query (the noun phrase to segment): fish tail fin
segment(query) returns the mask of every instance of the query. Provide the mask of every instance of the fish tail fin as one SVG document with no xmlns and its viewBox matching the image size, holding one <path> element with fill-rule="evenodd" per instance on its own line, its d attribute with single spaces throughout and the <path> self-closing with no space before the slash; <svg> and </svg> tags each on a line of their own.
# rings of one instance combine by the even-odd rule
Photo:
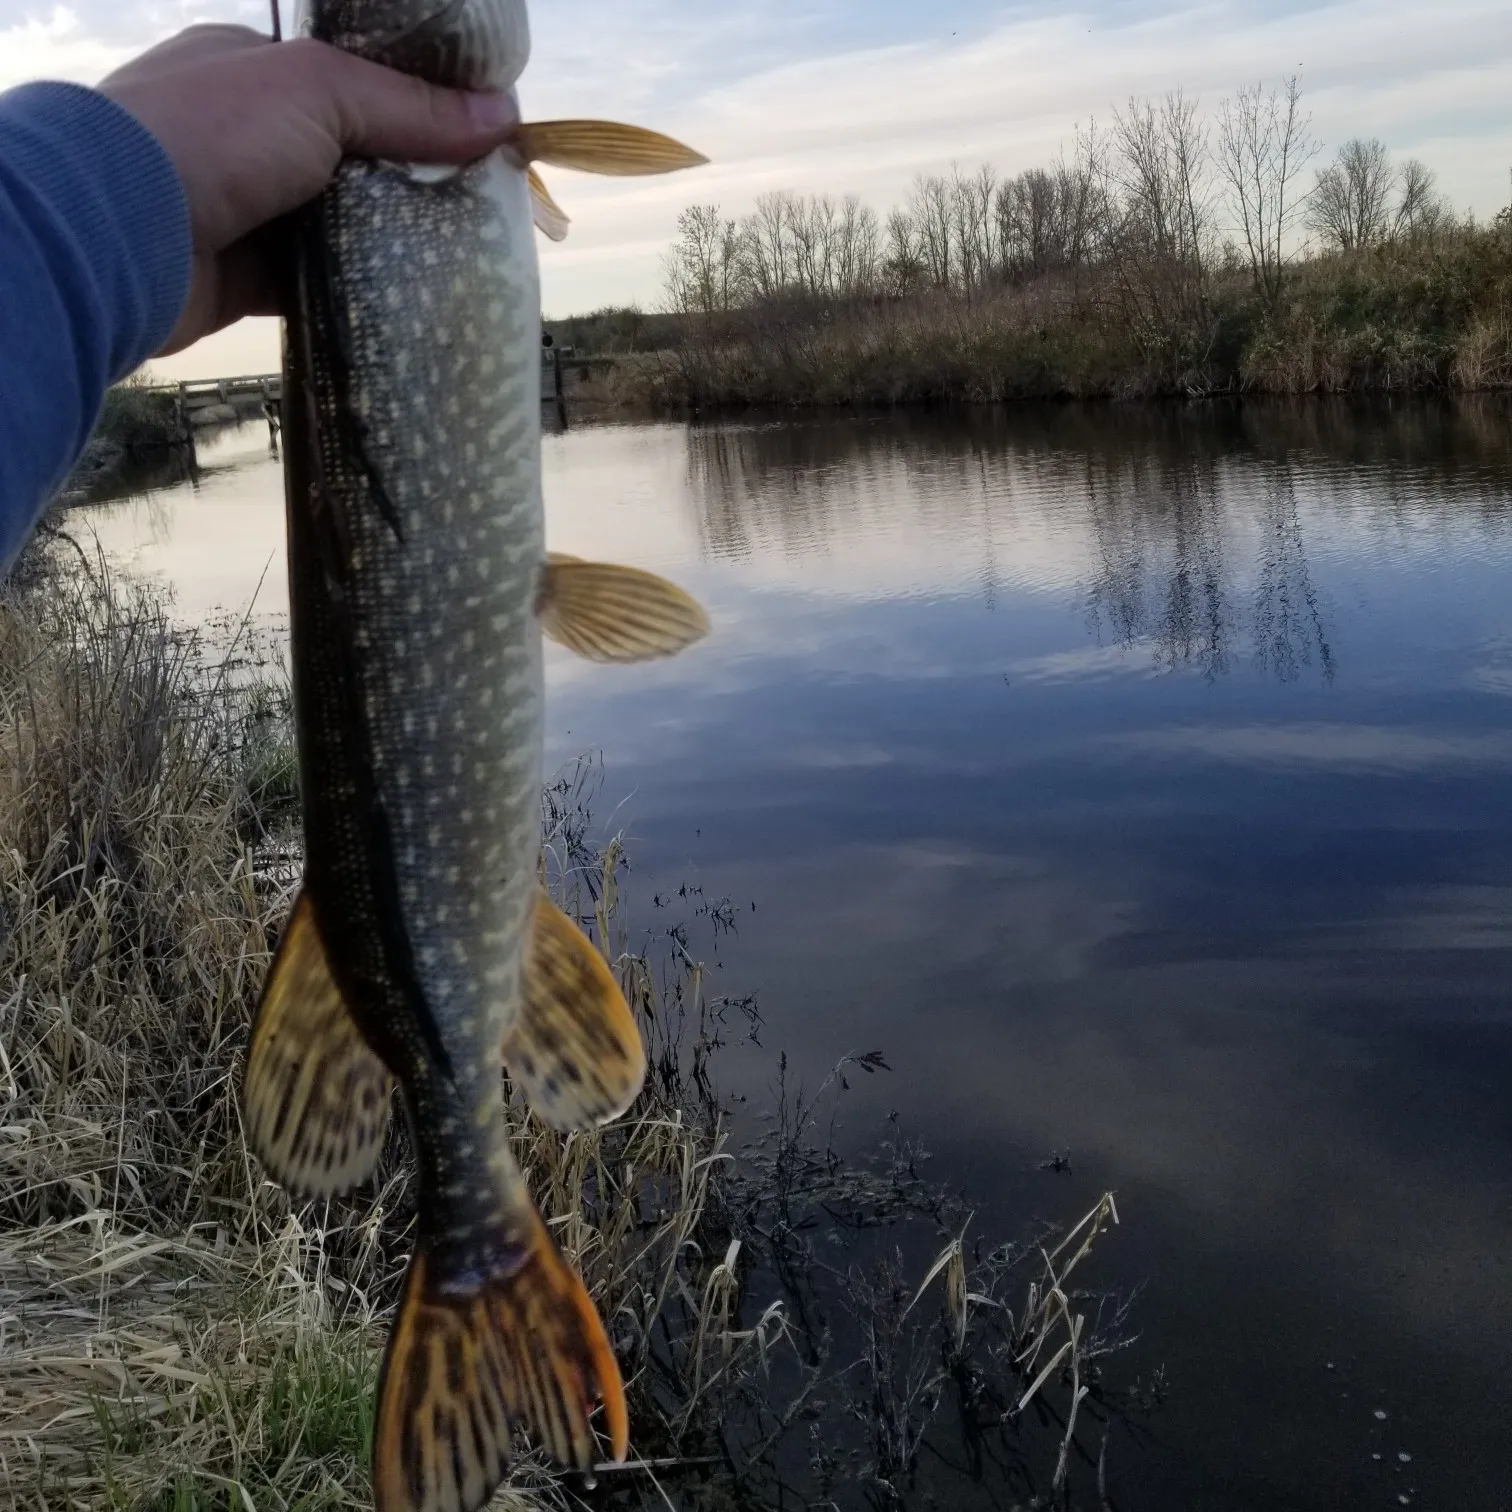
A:
<svg viewBox="0 0 1512 1512">
<path fill-rule="evenodd" d="M 420 1244 L 412 1258 L 384 1362 L 373 1448 L 373 1487 L 377 1512 L 473 1512 L 487 1502 L 507 1471 L 513 1427 L 522 1427 L 561 1464 L 590 1473 L 598 1448 L 589 1419 L 594 1401 L 602 1400 L 613 1459 L 622 1462 L 627 1452 L 628 1420 L 620 1371 L 594 1303 L 531 1204 L 518 1227 L 518 1235 L 491 1247 L 482 1274 L 476 1234 L 458 1242 L 442 1236 Z"/>
</svg>

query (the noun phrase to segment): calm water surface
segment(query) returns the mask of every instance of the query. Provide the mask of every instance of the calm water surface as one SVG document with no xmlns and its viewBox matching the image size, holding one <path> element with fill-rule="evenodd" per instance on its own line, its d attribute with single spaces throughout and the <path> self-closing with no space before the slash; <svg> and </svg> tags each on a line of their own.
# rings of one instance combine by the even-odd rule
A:
<svg viewBox="0 0 1512 1512">
<path fill-rule="evenodd" d="M 727 988 L 760 994 L 763 1046 L 731 1050 L 723 1075 L 761 1102 L 780 1048 L 813 1080 L 845 1052 L 881 1048 L 895 1070 L 854 1088 L 844 1126 L 863 1141 L 890 1110 L 934 1151 L 936 1172 L 970 1191 L 979 1230 L 1009 1238 L 1032 1213 L 1072 1219 L 1113 1186 L 1124 1222 L 1102 1250 L 1099 1282 L 1144 1285 L 1122 1378 L 1165 1367 L 1166 1405 L 1109 1445 L 1109 1492 L 1119 1508 L 1512 1508 L 1507 1392 L 1512 1330 L 1512 407 L 1342 406 L 1300 408 L 1063 409 L 722 426 L 581 429 L 545 443 L 551 546 L 664 570 L 703 596 L 716 622 L 710 641 L 672 664 L 600 671 L 551 653 L 551 758 L 603 751 L 608 804 L 631 833 L 636 899 L 689 880 L 737 904 L 740 933 L 721 947 Z M 109 549 L 171 579 L 186 617 L 245 605 L 266 569 L 257 608 L 275 618 L 284 606 L 281 479 L 252 427 L 218 445 L 199 481 L 87 513 Z M 1071 1150 L 1070 1173 L 1039 1169 L 1059 1149 Z"/>
</svg>

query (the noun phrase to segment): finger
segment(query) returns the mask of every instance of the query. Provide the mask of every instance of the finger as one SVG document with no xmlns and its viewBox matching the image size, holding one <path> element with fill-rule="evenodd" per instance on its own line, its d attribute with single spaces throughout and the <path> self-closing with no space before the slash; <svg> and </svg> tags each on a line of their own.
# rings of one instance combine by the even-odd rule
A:
<svg viewBox="0 0 1512 1512">
<path fill-rule="evenodd" d="M 179 319 L 164 346 L 155 355 L 160 357 L 171 355 L 247 316 L 269 316 L 281 314 L 280 281 L 276 275 L 276 252 L 265 237 L 249 237 L 216 256 L 196 257 L 189 297 Z"/>
<path fill-rule="evenodd" d="M 408 161 L 465 162 L 485 154 L 501 144 L 519 118 L 512 96 L 441 88 L 308 39 L 284 44 L 278 52 L 300 72 L 301 106 L 330 132 L 343 155 Z"/>
<path fill-rule="evenodd" d="M 105 76 L 98 87 L 106 94 L 123 81 L 132 82 L 140 78 L 160 77 L 167 70 L 206 59 L 219 58 L 269 44 L 269 38 L 245 26 L 221 23 L 200 23 L 189 27 L 158 44 Z"/>
</svg>

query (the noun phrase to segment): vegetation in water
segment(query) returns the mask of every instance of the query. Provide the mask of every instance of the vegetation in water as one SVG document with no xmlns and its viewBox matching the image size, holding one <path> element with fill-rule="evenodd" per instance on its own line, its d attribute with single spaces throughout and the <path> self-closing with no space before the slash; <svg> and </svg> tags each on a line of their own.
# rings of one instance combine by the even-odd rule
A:
<svg viewBox="0 0 1512 1512">
<path fill-rule="evenodd" d="M 403 1270 L 412 1211 L 400 1121 L 375 1180 L 348 1200 L 298 1206 L 262 1177 L 242 1140 L 237 1095 L 248 1026 L 274 941 L 298 883 L 297 776 L 280 654 L 242 625 L 229 648 L 174 624 L 159 597 L 54 544 L 37 550 L 0 596 L 0 972 L 0 1486 L 9 1506 L 134 1511 L 363 1506 L 379 1351 Z M 936 1435 L 958 1435 L 976 1465 L 1030 1497 L 1092 1495 L 1111 1418 L 1146 1410 L 1159 1382 L 1114 1390 L 1103 1369 L 1123 1341 L 1124 1305 L 1072 1287 L 1116 1212 L 1110 1196 L 1067 1231 L 1002 1245 L 977 1234 L 960 1199 L 925 1178 L 922 1153 L 892 1133 L 868 1159 L 841 1155 L 829 1135 L 848 1076 L 887 1074 L 881 1054 L 853 1056 L 810 1098 L 780 1066 L 768 1131 L 737 1149 L 711 1066 L 727 1033 L 756 1021 L 755 1004 L 719 997 L 695 940 L 733 926 L 729 904 L 690 893 L 687 917 L 633 944 L 620 890 L 626 863 L 618 837 L 590 838 L 597 766 L 583 762 L 544 789 L 542 866 L 549 888 L 613 962 L 643 1028 L 651 1069 L 639 1104 L 612 1128 L 563 1138 L 510 1099 L 518 1155 L 545 1213 L 606 1318 L 630 1388 L 634 1461 L 588 1489 L 524 1454 L 498 1506 L 606 1505 L 765 1506 L 844 1485 L 869 1506 L 919 1505 L 922 1447 Z"/>
<path fill-rule="evenodd" d="M 1207 115 L 1181 92 L 1114 111 L 1107 126 L 1089 125 L 1056 163 L 1004 178 L 991 166 L 918 178 L 907 201 L 883 216 L 854 196 L 767 194 L 739 221 L 708 204 L 688 208 L 666 261 L 667 305 L 680 322 L 675 329 L 607 311 L 582 323 L 582 338 L 623 355 L 616 371 L 598 382 L 604 397 L 667 409 L 1213 393 L 1496 388 L 1512 381 L 1512 211 L 1484 223 L 1454 213 L 1421 161 L 1394 164 L 1379 141 L 1350 140 L 1324 165 L 1294 79 L 1275 91 L 1248 87 Z"/>
</svg>

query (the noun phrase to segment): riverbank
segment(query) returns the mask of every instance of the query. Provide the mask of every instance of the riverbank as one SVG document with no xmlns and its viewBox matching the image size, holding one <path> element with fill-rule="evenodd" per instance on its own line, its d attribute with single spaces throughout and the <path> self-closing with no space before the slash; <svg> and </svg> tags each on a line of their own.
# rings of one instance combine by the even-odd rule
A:
<svg viewBox="0 0 1512 1512">
<path fill-rule="evenodd" d="M 990 292 L 929 291 L 897 299 L 872 296 L 851 301 L 795 299 L 682 318 L 680 340 L 657 351 L 625 351 L 612 371 L 594 376 L 584 390 L 596 405 L 668 413 L 766 407 L 808 408 L 1079 398 L 1153 398 L 1221 393 L 1274 394 L 1479 391 L 1512 386 L 1512 226 L 1463 227 L 1362 252 L 1334 253 L 1293 264 L 1274 302 L 1258 296 L 1246 272 L 1232 266 L 1212 276 L 1198 301 L 1180 309 L 1162 305 L 1158 280 L 1141 292 L 1126 288 L 1113 268 L 1060 272 Z"/>
<path fill-rule="evenodd" d="M 242 629 L 228 646 L 172 622 L 162 598 L 56 547 L 35 549 L 0 597 L 0 862 L 6 906 L 0 1107 L 0 1315 L 8 1320 L 0 1363 L 0 1486 L 17 1503 L 103 1509 L 364 1506 L 378 1360 L 408 1247 L 412 1204 L 403 1131 L 396 1127 L 376 1179 L 346 1201 L 299 1207 L 263 1179 L 240 1134 L 239 1087 L 248 1028 L 270 953 L 298 885 L 297 781 L 281 648 Z M 657 1477 L 690 1509 L 765 1506 L 773 1457 L 792 1431 L 844 1446 L 863 1485 L 905 1480 L 931 1417 L 951 1411 L 947 1377 L 976 1382 L 965 1412 L 993 1405 L 1003 1435 L 1032 1434 L 1048 1477 L 1114 1334 L 1082 1325 L 1067 1278 L 1116 1215 L 1107 1199 L 1044 1249 L 960 1244 L 969 1210 L 918 1176 L 913 1151 L 889 1149 L 874 1166 L 846 1160 L 827 1145 L 842 1068 L 811 1097 L 782 1080 L 771 1130 L 735 1152 L 711 1069 L 721 1042 L 755 1017 L 754 1004 L 721 996 L 699 951 L 729 918 L 704 898 L 634 950 L 627 941 L 622 844 L 592 827 L 595 766 L 580 762 L 544 788 L 543 874 L 554 895 L 603 948 L 636 1011 L 651 1063 L 645 1093 L 612 1128 L 561 1139 L 509 1099 L 515 1148 L 544 1212 L 608 1321 L 629 1388 L 636 1467 L 604 1476 L 600 1501 L 632 1506 Z M 856 1350 L 804 1332 L 815 1293 L 832 1285 L 833 1234 L 881 1227 L 919 1259 L 871 1289 L 843 1276 Z M 515 1512 L 563 1505 L 566 1483 L 535 1458 L 523 1458 L 509 1481 Z M 924 1387 L 900 1423 L 876 1415 L 897 1370 Z M 848 1058 L 850 1074 L 883 1072 L 880 1055 Z M 820 1390 L 834 1409 L 813 1428 Z"/>
</svg>

